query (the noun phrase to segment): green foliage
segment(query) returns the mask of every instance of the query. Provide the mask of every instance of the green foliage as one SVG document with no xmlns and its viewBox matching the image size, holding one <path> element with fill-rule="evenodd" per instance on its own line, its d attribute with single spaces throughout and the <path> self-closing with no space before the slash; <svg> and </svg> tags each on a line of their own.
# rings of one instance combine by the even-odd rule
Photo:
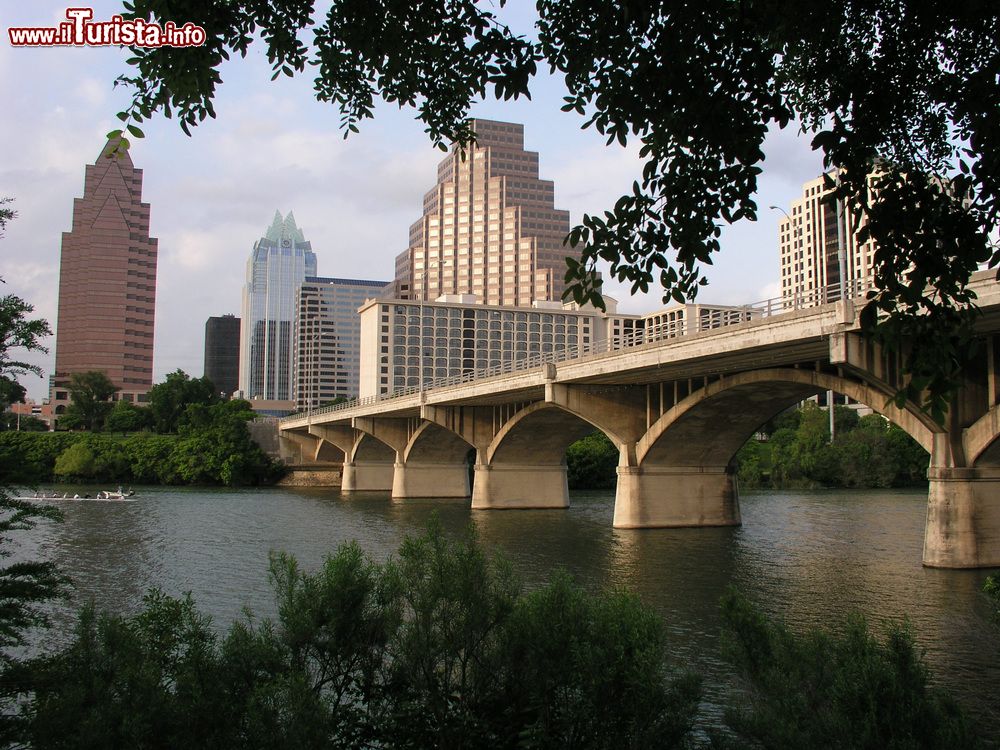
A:
<svg viewBox="0 0 1000 750">
<path fill-rule="evenodd" d="M 737 738 L 731 745 L 793 750 L 830 748 L 955 750 L 981 747 L 961 709 L 946 694 L 931 686 L 929 671 L 907 625 L 890 627 L 884 641 L 872 635 L 865 620 L 859 616 L 849 617 L 837 634 L 814 630 L 800 636 L 792 633 L 786 626 L 769 622 L 743 598 L 731 591 L 723 600 L 723 612 L 727 627 L 727 656 L 740 670 L 748 688 L 740 707 L 727 711 L 727 723 Z"/>
<path fill-rule="evenodd" d="M 4 412 L 0 417 L 0 431 L 5 430 L 17 430 L 31 432 L 42 432 L 48 430 L 48 425 L 42 420 L 32 415 L 24 414 L 18 415 L 11 412 Z"/>
<path fill-rule="evenodd" d="M 21 400 L 10 396 L 16 395 L 10 383 L 15 376 L 27 374 L 41 375 L 41 369 L 37 366 L 11 356 L 14 350 L 22 349 L 26 351 L 47 352 L 46 348 L 40 344 L 40 340 L 52 333 L 47 321 L 40 319 L 28 319 L 28 315 L 34 311 L 34 307 L 15 295 L 6 295 L 0 298 L 0 381 L 5 382 L 2 391 L 5 395 L 5 406 L 14 401 Z"/>
<path fill-rule="evenodd" d="M 3 232 L 6 228 L 7 223 L 17 217 L 17 212 L 7 206 L 14 201 L 9 197 L 4 197 L 0 199 L 0 238 L 3 238 Z"/>
<path fill-rule="evenodd" d="M 261 38 L 275 77 L 315 71 L 315 96 L 338 107 L 345 136 L 373 114 L 376 99 L 415 108 L 434 144 L 472 139 L 467 117 L 472 102 L 491 92 L 498 100 L 530 95 L 529 84 L 541 62 L 563 78 L 568 91 L 563 109 L 579 116 L 612 144 L 639 143 L 642 177 L 605 212 L 585 216 L 566 238 L 576 253 L 567 259 L 568 296 L 603 307 L 598 261 L 611 262 L 611 275 L 639 292 L 659 284 L 665 300 L 692 300 L 707 281 L 703 268 L 713 262 L 725 225 L 758 218 L 755 197 L 767 133 L 794 123 L 810 134 L 827 167 L 842 167 L 835 197 L 857 208 L 852 225 L 863 227 L 858 241 L 874 239 L 876 284 L 864 313 L 865 326 L 888 349 L 906 354 L 909 379 L 899 398 L 923 399 L 938 417 L 974 351 L 969 345 L 976 310 L 966 282 L 979 265 L 1000 260 L 991 238 L 1000 220 L 1000 147 L 993 131 L 1000 59 L 1000 18 L 988 2 L 949 12 L 921 2 L 808 5 L 788 0 L 593 3 L 588 0 L 538 0 L 536 29 L 511 30 L 494 15 L 491 4 L 474 0 L 431 0 L 415 6 L 405 1 L 334 0 L 318 12 L 314 0 L 261 3 L 236 0 L 132 0 L 123 16 L 198 23 L 208 34 L 204 47 L 132 49 L 132 74 L 118 78 L 133 89 L 133 103 L 119 116 L 124 126 L 108 135 L 126 150 L 125 131 L 142 138 L 136 125 L 158 112 L 177 117 L 184 132 L 215 113 L 213 102 L 223 63 Z"/>
<path fill-rule="evenodd" d="M 136 484 L 223 484 L 231 486 L 266 484 L 280 478 L 280 465 L 273 461 L 250 439 L 245 423 L 237 415 L 245 415 L 246 411 L 234 410 L 220 418 L 220 422 L 201 429 L 191 429 L 183 435 L 160 436 L 147 433 L 137 433 L 127 436 L 87 433 L 50 433 L 0 432 L 0 480 L 15 484 L 35 484 L 55 479 Z"/>
<path fill-rule="evenodd" d="M 111 432 L 119 432 L 124 433 L 135 432 L 149 425 L 151 412 L 147 409 L 138 407 L 123 399 L 121 399 L 114 404 L 105 421 L 105 429 Z"/>
<path fill-rule="evenodd" d="M 85 748 L 120 747 L 227 747 L 218 742 L 223 716 L 216 712 L 225 705 L 223 696 L 212 696 L 221 686 L 216 641 L 207 619 L 197 613 L 190 598 L 175 600 L 153 590 L 145 598 L 145 610 L 128 620 L 108 615 L 97 616 L 90 604 L 81 613 L 74 640 L 67 650 L 40 662 L 34 669 L 35 700 L 30 709 L 29 737 L 34 748 L 66 747 L 67 738 L 72 738 L 72 747 Z"/>
<path fill-rule="evenodd" d="M 258 623 L 248 616 L 219 641 L 189 599 L 175 600 L 153 592 L 141 614 L 130 619 L 84 611 L 74 640 L 66 650 L 39 662 L 35 671 L 35 691 L 22 740 L 36 748 L 61 747 L 68 736 L 80 747 L 216 747 L 220 748 L 443 747 L 549 748 L 684 747 L 691 733 L 700 691 L 695 677 L 669 678 L 665 671 L 665 643 L 661 622 L 631 595 L 588 595 L 564 576 L 527 596 L 503 559 L 487 555 L 472 536 L 450 543 L 434 524 L 426 536 L 404 541 L 397 560 L 379 564 L 366 559 L 356 544 L 345 544 L 311 575 L 286 554 L 272 555 L 271 577 L 278 603 L 278 621 Z"/>
<path fill-rule="evenodd" d="M 48 621 L 46 604 L 65 595 L 68 581 L 51 562 L 21 561 L 0 565 L 0 746 L 11 747 L 20 729 L 20 708 L 25 694 L 29 688 L 19 660 L 13 650 L 25 645 L 25 634 L 32 628 L 44 627 Z M 51 333 L 47 321 L 26 319 L 34 308 L 16 296 L 8 295 L 0 298 L 0 398 L 5 406 L 13 401 L 23 401 L 24 389 L 15 380 L 16 376 L 29 373 L 41 375 L 39 367 L 11 357 L 14 350 L 46 352 L 39 340 Z M 25 468 L 20 462 L 14 462 L 4 449 L 0 447 L 0 560 L 11 557 L 11 533 L 31 530 L 40 519 L 60 521 L 62 516 L 56 508 L 15 499 L 8 492 L 9 481 Z M 8 222 L 16 217 L 16 212 L 6 206 L 12 199 L 3 197 L 0 201 L 0 238 Z M 39 437 L 39 433 L 3 432 L 3 436 L 12 436 L 16 439 Z"/>
<path fill-rule="evenodd" d="M 744 445 L 737 454 L 734 460 L 737 467 L 737 476 L 740 488 L 753 488 L 761 486 L 763 482 L 765 469 L 764 462 L 764 448 L 755 438 L 751 438 Z"/>
<path fill-rule="evenodd" d="M 856 410 L 845 407 L 835 407 L 836 437 L 832 444 L 829 440 L 829 413 L 808 402 L 802 409 L 784 413 L 770 423 L 771 434 L 767 444 L 770 458 L 769 484 L 774 487 L 819 486 L 833 486 L 853 488 L 881 488 L 919 485 L 926 481 L 928 455 L 921 446 L 901 429 L 875 413 L 858 418 Z M 742 482 L 745 478 L 747 486 L 758 486 L 762 472 L 762 454 L 759 447 L 752 447 L 756 440 L 751 439 L 735 457 L 734 462 Z"/>
<path fill-rule="evenodd" d="M 60 454 L 56 460 L 53 472 L 56 476 L 65 479 L 74 479 L 85 481 L 93 479 L 95 474 L 95 457 L 93 451 L 82 441 L 72 445 Z"/>
<path fill-rule="evenodd" d="M 218 402 L 219 398 L 214 385 L 207 377 L 192 379 L 180 369 L 167 375 L 164 382 L 154 385 L 150 390 L 148 396 L 152 423 L 155 430 L 160 433 L 176 433 L 186 422 L 185 413 L 189 406 L 196 405 L 209 406 Z"/>
<path fill-rule="evenodd" d="M 990 575 L 986 580 L 982 589 L 989 599 L 994 609 L 993 615 L 996 623 L 1000 625 L 1000 579 L 995 575 Z"/>
<path fill-rule="evenodd" d="M 570 445 L 566 453 L 568 484 L 571 489 L 613 489 L 616 485 L 616 471 L 619 461 L 619 451 L 604 433 L 597 431 Z"/>
<path fill-rule="evenodd" d="M 80 428 L 92 431 L 100 431 L 113 405 L 109 399 L 119 390 L 105 373 L 100 371 L 72 372 L 68 386 L 71 402 L 63 416 L 59 420 L 59 426 L 68 429 Z"/>
<path fill-rule="evenodd" d="M 67 433 L 48 432 L 44 433 L 4 432 L 0 434 L 0 485 L 31 485 L 49 479 L 53 476 L 55 462 L 58 456 L 77 440 L 79 436 Z"/>
</svg>

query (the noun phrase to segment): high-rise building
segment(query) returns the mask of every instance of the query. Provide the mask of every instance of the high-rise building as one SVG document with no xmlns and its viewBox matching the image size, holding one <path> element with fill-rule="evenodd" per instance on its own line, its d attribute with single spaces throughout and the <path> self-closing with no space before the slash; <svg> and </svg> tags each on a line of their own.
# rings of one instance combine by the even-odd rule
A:
<svg viewBox="0 0 1000 750">
<path fill-rule="evenodd" d="M 216 391 L 226 398 L 230 397 L 238 388 L 240 343 L 240 319 L 230 313 L 219 317 L 210 317 L 206 322 L 205 330 L 204 375 L 215 385 Z"/>
<path fill-rule="evenodd" d="M 572 309 L 555 302 L 541 302 L 532 307 L 515 308 L 473 303 L 471 295 L 449 299 L 450 294 L 433 303 L 398 300 L 373 300 L 361 308 L 361 352 L 359 397 L 369 397 L 419 387 L 421 380 L 426 384 L 437 379 L 464 375 L 507 366 L 516 361 L 528 361 L 535 355 L 571 350 L 585 351 L 607 338 L 607 315 L 592 308 Z"/>
<path fill-rule="evenodd" d="M 483 305 L 472 301 L 472 296 L 445 295 L 433 302 L 381 299 L 370 300 L 360 308 L 360 397 L 371 397 L 418 388 L 422 381 L 426 386 L 436 380 L 504 370 L 519 362 L 529 366 L 544 357 L 571 358 L 590 352 L 625 348 L 759 319 L 760 311 L 745 307 L 678 303 L 644 315 L 618 313 L 616 299 L 605 295 L 606 310 L 548 301 L 521 308 Z"/>
<path fill-rule="evenodd" d="M 841 280 L 839 246 L 843 242 L 844 280 L 846 285 L 866 279 L 871 275 L 875 247 L 872 241 L 859 243 L 856 236 L 861 226 L 856 226 L 849 205 L 840 212 L 840 224 L 838 230 L 838 208 L 833 196 L 833 175 L 829 175 L 830 187 L 822 176 L 804 184 L 802 198 L 793 202 L 790 212 L 779 221 L 779 241 L 782 297 L 790 304 L 810 305 L 838 299 Z"/>
<path fill-rule="evenodd" d="M 62 233 L 56 345 L 56 359 L 51 398 L 57 414 L 61 414 L 68 402 L 67 386 L 71 373 L 102 370 L 121 391 L 116 397 L 131 401 L 144 401 L 152 380 L 157 261 L 157 240 L 149 235 L 150 205 L 142 202 L 142 170 L 135 168 L 128 151 L 116 157 L 108 156 L 114 144 L 109 142 L 94 163 L 86 166 L 83 196 L 74 200 L 71 231 Z"/>
<path fill-rule="evenodd" d="M 256 242 L 247 264 L 246 283 L 243 296 L 239 388 L 243 398 L 288 401 L 292 400 L 294 328 L 298 288 L 307 276 L 317 276 L 316 257 L 290 211 L 285 219 L 277 212 L 265 235 Z"/>
<path fill-rule="evenodd" d="M 369 300 L 382 297 L 392 292 L 392 282 L 384 281 L 307 277 L 300 288 L 297 306 L 294 399 L 298 410 L 315 408 L 339 397 L 352 398 L 359 394 L 360 320 L 358 309 Z"/>
<path fill-rule="evenodd" d="M 479 303 L 508 306 L 529 306 L 535 301 L 560 300 L 563 289 L 566 251 L 562 243 L 569 230 L 569 213 L 554 208 L 554 183 L 539 179 L 538 153 L 524 150 L 523 125 L 478 119 L 471 122 L 478 142 L 467 149 L 464 160 L 457 145 L 438 166 L 437 185 L 424 195 L 423 216 L 410 227 L 409 248 L 396 258 L 396 295 L 402 298 L 433 300 L 443 294 L 474 295 Z"/>
</svg>

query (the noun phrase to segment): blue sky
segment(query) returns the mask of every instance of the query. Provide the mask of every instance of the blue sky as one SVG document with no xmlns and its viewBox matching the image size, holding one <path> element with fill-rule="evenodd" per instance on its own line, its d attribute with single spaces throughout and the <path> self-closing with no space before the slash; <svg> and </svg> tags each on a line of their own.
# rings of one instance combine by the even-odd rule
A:
<svg viewBox="0 0 1000 750">
<path fill-rule="evenodd" d="M 204 324 L 208 316 L 239 312 L 246 261 L 253 244 L 269 224 L 275 210 L 292 211 L 317 254 L 320 275 L 391 279 L 395 254 L 405 249 L 409 225 L 421 215 L 422 195 L 434 184 L 440 153 L 431 146 L 413 112 L 385 105 L 346 142 L 338 129 L 339 112 L 314 100 L 309 76 L 270 82 L 270 70 L 258 44 L 245 59 L 231 62 L 222 70 L 223 83 L 216 101 L 218 120 L 205 122 L 186 137 L 174 121 L 160 118 L 142 125 L 147 137 L 133 145 L 133 161 L 144 170 L 143 199 L 151 205 L 151 234 L 159 239 L 154 381 L 178 368 L 198 377 L 203 373 Z M 111 84 L 124 69 L 124 50 L 79 48 L 40 49 L 10 48 L 6 33 L 7 26 L 49 26 L 65 19 L 66 4 L 0 0 L 0 99 L 3 103 L 0 134 L 6 152 L 0 166 L 0 196 L 14 196 L 19 214 L 0 242 L 0 274 L 6 281 L 4 292 L 24 296 L 55 329 L 61 232 L 70 230 L 73 198 L 82 196 L 84 165 L 95 160 L 129 95 Z M 556 207 L 571 211 L 571 222 L 610 206 L 639 174 L 638 146 L 608 148 L 597 132 L 581 130 L 582 117 L 560 111 L 564 92 L 561 80 L 544 74 L 534 81 L 531 101 L 478 103 L 471 115 L 524 123 L 526 147 L 539 152 L 541 178 L 554 180 Z M 721 303 L 748 303 L 778 294 L 777 211 L 766 210 L 770 204 L 786 207 L 801 194 L 801 184 L 821 173 L 821 158 L 809 148 L 809 139 L 789 128 L 769 135 L 758 200 L 762 218 L 723 229 L 723 249 L 698 300 Z M 619 310 L 638 312 L 659 307 L 659 294 L 630 298 L 626 290 L 607 280 L 606 292 L 620 300 Z M 534 5 L 526 0 L 511 0 L 504 15 L 518 31 L 530 32 Z M 95 20 L 106 20 L 120 9 L 120 2 L 95 2 Z M 36 400 L 46 395 L 46 380 L 26 377 L 23 382 Z M 48 354 L 34 357 L 48 376 L 54 362 L 54 336 Z"/>
</svg>

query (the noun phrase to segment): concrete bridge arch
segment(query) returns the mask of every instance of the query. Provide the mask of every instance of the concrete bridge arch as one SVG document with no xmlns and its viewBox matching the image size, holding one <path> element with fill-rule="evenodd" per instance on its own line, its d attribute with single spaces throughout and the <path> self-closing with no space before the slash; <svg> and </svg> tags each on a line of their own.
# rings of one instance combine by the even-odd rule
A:
<svg viewBox="0 0 1000 750">
<path fill-rule="evenodd" d="M 873 408 L 906 431 L 930 453 L 935 446 L 935 434 L 943 430 L 917 408 L 900 408 L 889 402 L 890 393 L 869 383 L 820 371 L 791 368 L 773 368 L 740 373 L 710 382 L 687 396 L 657 418 L 636 444 L 634 464 L 620 463 L 614 522 L 620 528 L 659 526 L 737 525 L 741 522 L 737 486 L 731 462 L 740 448 L 764 423 L 792 405 L 824 391 L 834 390 Z"/>
<path fill-rule="evenodd" d="M 640 466 L 646 463 L 686 465 L 727 465 L 742 445 L 770 419 L 800 401 L 829 390 L 840 393 L 868 406 L 888 419 L 905 431 L 930 453 L 934 445 L 934 433 L 944 431 L 929 416 L 914 408 L 900 408 L 889 402 L 890 393 L 866 383 L 822 372 L 789 368 L 774 368 L 744 372 L 715 381 L 692 393 L 657 419 L 636 445 L 636 463 Z"/>
<path fill-rule="evenodd" d="M 502 424 L 491 441 L 478 451 L 473 490 L 472 508 L 563 508 L 569 505 L 566 462 L 566 450 L 573 443 L 597 430 L 603 431 L 618 445 L 621 441 L 612 431 L 563 405 L 538 400 L 522 408 Z"/>
</svg>

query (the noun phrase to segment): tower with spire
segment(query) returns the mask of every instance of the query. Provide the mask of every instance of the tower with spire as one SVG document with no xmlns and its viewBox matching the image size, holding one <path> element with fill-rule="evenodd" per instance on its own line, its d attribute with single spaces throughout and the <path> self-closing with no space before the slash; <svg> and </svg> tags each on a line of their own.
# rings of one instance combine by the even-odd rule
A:
<svg viewBox="0 0 1000 750">
<path fill-rule="evenodd" d="M 255 243 L 247 265 L 242 314 L 239 388 L 244 398 L 286 401 L 292 399 L 292 383 L 296 294 L 306 276 L 317 276 L 316 257 L 290 211 L 283 219 L 280 211 L 276 211 L 272 222 L 263 236 Z"/>
<path fill-rule="evenodd" d="M 56 343 L 56 364 L 52 382 L 52 400 L 57 414 L 64 410 L 68 400 L 66 387 L 73 372 L 103 371 L 120 390 L 120 397 L 141 402 L 152 383 L 153 347 L 158 241 L 149 234 L 150 206 L 142 201 L 142 170 L 135 168 L 128 151 L 108 157 L 116 143 L 109 141 L 94 163 L 86 166 L 83 196 L 74 200 L 71 230 L 62 234 Z"/>
</svg>

